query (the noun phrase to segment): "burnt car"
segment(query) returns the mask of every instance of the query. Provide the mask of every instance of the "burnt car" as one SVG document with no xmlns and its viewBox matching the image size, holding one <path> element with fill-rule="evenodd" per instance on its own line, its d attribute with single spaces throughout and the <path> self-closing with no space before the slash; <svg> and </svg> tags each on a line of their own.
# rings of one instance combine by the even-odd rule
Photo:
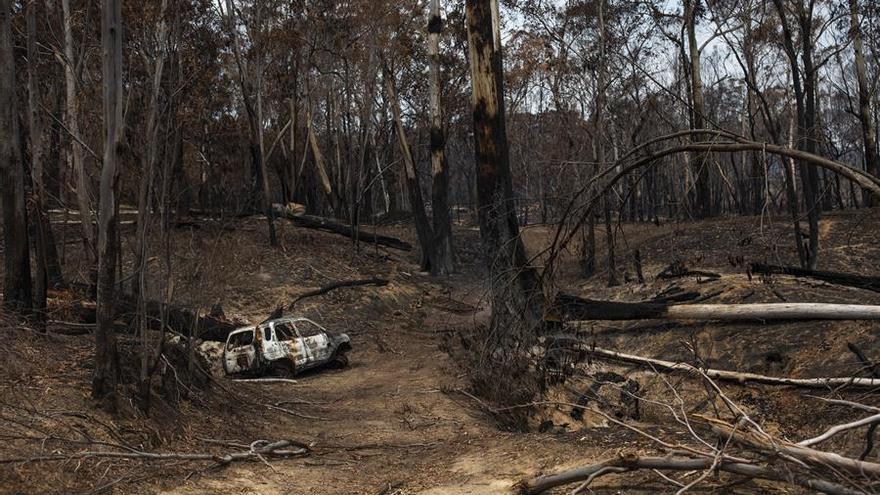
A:
<svg viewBox="0 0 880 495">
<path fill-rule="evenodd" d="M 283 375 L 293 375 L 312 368 L 327 365 L 342 367 L 348 366 L 347 352 L 351 350 L 350 338 L 345 334 L 332 334 L 320 325 L 306 318 L 290 317 L 270 320 L 259 325 L 240 328 L 230 333 L 227 339 L 223 355 L 223 364 L 226 374 L 238 374 L 259 375 L 269 373 Z"/>
</svg>

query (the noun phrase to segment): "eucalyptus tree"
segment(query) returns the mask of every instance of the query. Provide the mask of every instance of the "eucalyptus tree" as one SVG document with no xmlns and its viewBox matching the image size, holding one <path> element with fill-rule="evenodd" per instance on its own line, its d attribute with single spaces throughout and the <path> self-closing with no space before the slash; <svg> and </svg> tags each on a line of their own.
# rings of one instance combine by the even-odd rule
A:
<svg viewBox="0 0 880 495">
<path fill-rule="evenodd" d="M 8 0 L 0 0 L 0 180 L 0 193 L 2 197 L 4 245 L 4 305 L 13 311 L 29 312 L 32 307 L 32 288 L 30 266 L 30 253 L 27 210 L 26 205 L 24 170 L 18 143 L 18 126 L 14 46 L 13 41 L 13 18 L 12 2 Z"/>
</svg>

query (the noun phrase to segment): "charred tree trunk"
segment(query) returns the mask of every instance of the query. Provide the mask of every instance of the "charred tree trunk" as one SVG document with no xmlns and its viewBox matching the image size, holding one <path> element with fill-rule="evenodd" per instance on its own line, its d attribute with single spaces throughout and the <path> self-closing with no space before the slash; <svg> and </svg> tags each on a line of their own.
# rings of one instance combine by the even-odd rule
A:
<svg viewBox="0 0 880 495">
<path fill-rule="evenodd" d="M 492 312 L 490 327 L 491 342 L 485 342 L 489 349 L 515 345 L 527 348 L 542 327 L 543 307 L 543 291 L 535 269 L 529 264 L 519 231 L 514 206 L 504 113 L 503 78 L 500 27 L 497 0 L 467 0 L 466 5 L 470 64 L 473 92 L 473 109 L 478 209 L 478 217 L 483 246 L 490 273 Z"/>
<path fill-rule="evenodd" d="M 849 0 L 850 9 L 851 33 L 853 41 L 855 67 L 858 85 L 858 98 L 859 118 L 862 130 L 865 152 L 865 170 L 876 177 L 880 171 L 880 157 L 878 153 L 875 123 L 870 110 L 871 94 L 867 75 L 859 13 L 859 2 L 855 0 Z M 870 206 L 874 204 L 870 193 L 862 193 L 866 205 Z"/>
<path fill-rule="evenodd" d="M 259 151 L 259 160 L 256 168 L 258 169 L 264 213 L 267 218 L 270 246 L 279 246 L 275 224 L 275 217 L 272 205 L 271 188 L 269 182 L 268 170 L 266 162 L 268 158 L 266 155 L 263 116 L 263 77 L 264 67 L 261 59 L 256 68 L 257 73 L 256 96 L 256 112 L 253 119 L 255 125 Z M 257 22 L 260 22 L 259 12 L 261 12 L 261 8 L 257 7 Z"/>
<path fill-rule="evenodd" d="M 46 143 L 39 106 L 40 84 L 37 68 L 37 2 L 29 2 L 26 7 L 26 32 L 28 103 L 28 119 L 30 143 L 31 173 L 34 200 L 33 209 L 34 216 L 35 250 L 36 267 L 34 291 L 34 310 L 38 326 L 44 328 L 46 316 L 47 292 L 49 283 L 47 254 L 49 237 L 48 232 L 49 227 L 48 214 L 45 201 L 44 167 Z"/>
<path fill-rule="evenodd" d="M 366 231 L 356 231 L 347 225 L 322 217 L 300 214 L 283 205 L 275 204 L 273 207 L 275 211 L 276 215 L 290 220 L 295 226 L 305 228 L 315 229 L 333 233 L 353 239 L 356 235 L 363 242 L 367 242 L 385 246 L 390 248 L 408 251 L 412 250 L 412 246 L 408 243 L 394 237 L 379 235 Z"/>
<path fill-rule="evenodd" d="M 432 208 L 435 255 L 432 272 L 439 275 L 448 275 L 454 271 L 454 254 L 452 240 L 452 229 L 448 202 L 449 179 L 448 165 L 445 152 L 446 135 L 443 125 L 443 111 L 440 92 L 440 57 L 439 50 L 443 24 L 440 9 L 440 0 L 431 0 L 428 27 L 428 51 L 430 66 L 430 112 L 431 116 L 430 143 L 432 170 Z"/>
<path fill-rule="evenodd" d="M 118 148 L 122 134 L 123 120 L 121 99 L 122 87 L 122 47 L 121 0 L 104 0 L 102 11 L 103 91 L 104 109 L 105 146 L 99 193 L 98 230 L 97 325 L 95 335 L 95 368 L 92 386 L 92 395 L 109 411 L 115 410 L 116 393 L 118 378 L 118 360 L 113 322 L 113 309 L 116 293 L 115 280 L 118 223 L 116 215 L 116 196 L 118 185 Z"/>
<path fill-rule="evenodd" d="M 96 268 L 96 254 L 95 233 L 91 209 L 88 177 L 85 170 L 86 166 L 82 138 L 79 128 L 80 110 L 76 84 L 79 66 L 74 55 L 72 18 L 70 6 L 70 0 L 62 0 L 62 6 L 64 25 L 65 84 L 66 98 L 66 125 L 71 136 L 70 145 L 70 159 L 75 177 L 77 200 L 80 216 L 83 240 L 87 256 L 88 270 L 88 275 L 91 279 Z"/>
<path fill-rule="evenodd" d="M 796 106 L 797 129 L 795 142 L 798 149 L 815 154 L 815 73 L 812 62 L 812 7 L 807 7 L 800 2 L 794 6 L 798 9 L 798 25 L 800 33 L 804 66 L 802 71 L 798 61 L 798 55 L 795 48 L 794 35 L 787 16 L 786 8 L 782 0 L 773 0 L 783 31 L 783 47 L 789 61 Z M 815 269 L 817 264 L 818 246 L 818 225 L 820 213 L 817 194 L 818 184 L 818 172 L 815 166 L 805 162 L 799 162 L 802 173 L 802 184 L 809 225 L 808 246 L 798 250 L 803 268 Z M 801 244 L 801 238 L 795 241 Z"/>
<path fill-rule="evenodd" d="M 694 129 L 705 129 L 705 110 L 701 72 L 700 52 L 696 36 L 697 0 L 684 0 L 684 18 L 687 34 L 689 62 L 690 66 L 690 89 L 692 101 L 692 124 Z M 706 153 L 696 153 L 691 158 L 694 176 L 695 198 L 696 204 L 691 207 L 696 218 L 706 218 L 713 214 L 712 196 L 709 178 L 709 171 Z"/>
<path fill-rule="evenodd" d="M 407 189 L 421 251 L 421 270 L 435 272 L 435 265 L 434 261 L 436 254 L 433 231 L 427 217 L 421 190 L 418 171 L 416 167 L 401 118 L 399 103 L 396 92 L 393 73 L 386 65 L 383 69 L 383 77 L 396 131 L 403 160 Z"/>
<path fill-rule="evenodd" d="M 165 17 L 168 9 L 168 0 L 162 0 L 157 31 L 157 50 L 152 69 L 152 86 L 150 95 L 146 127 L 147 135 L 147 150 L 145 164 L 141 179 L 138 200 L 138 214 L 133 281 L 132 285 L 137 304 L 138 331 L 141 341 L 141 362 L 139 377 L 139 401 L 142 411 L 149 411 L 151 370 L 153 358 L 147 332 L 146 295 L 146 262 L 148 253 L 147 238 L 151 224 L 150 211 L 150 199 L 153 195 L 155 171 L 159 152 L 159 139 L 160 99 L 167 47 L 168 27 Z"/>
<path fill-rule="evenodd" d="M 370 48 L 370 52 L 366 69 L 365 83 L 366 87 L 362 110 L 360 117 L 361 125 L 361 138 L 359 155 L 350 185 L 350 227 L 357 232 L 362 210 L 369 215 L 371 211 L 371 198 L 368 193 L 370 189 L 365 189 L 370 171 L 369 162 L 374 151 L 371 147 L 373 131 L 372 126 L 374 109 L 373 107 L 375 86 L 378 69 L 376 40 L 372 39 Z M 354 236 L 353 241 L 359 250 L 358 236 Z"/>
<path fill-rule="evenodd" d="M 581 275 L 587 279 L 591 278 L 595 273 L 595 216 L 591 214 L 587 220 L 581 228 L 581 246 L 580 261 Z"/>
<path fill-rule="evenodd" d="M 28 224 L 25 195 L 24 169 L 17 143 L 17 131 L 15 77 L 12 30 L 12 6 L 10 0 L 0 0 L 0 185 L 2 196 L 4 235 L 4 304 L 9 310 L 27 312 L 31 310 L 32 302 Z"/>
<path fill-rule="evenodd" d="M 233 43 L 233 51 L 238 73 L 238 80 L 242 95 L 244 109 L 248 123 L 248 131 L 253 183 L 252 188 L 255 201 L 254 206 L 262 202 L 263 212 L 267 217 L 270 245 L 277 246 L 278 244 L 266 165 L 263 135 L 262 95 L 263 89 L 262 79 L 264 70 L 261 53 L 257 53 L 258 60 L 252 74 L 250 64 L 245 62 L 239 37 L 236 10 L 233 0 L 226 0 L 226 4 L 229 26 L 229 30 Z M 255 45 L 259 45 L 260 40 L 261 18 L 262 11 L 261 4 L 257 2 L 254 9 L 257 28 L 257 33 L 249 33 L 252 38 L 256 38 Z"/>
<path fill-rule="evenodd" d="M 606 74 L 607 64 L 605 42 L 604 0 L 600 0 L 598 8 L 598 15 L 600 35 L 600 59 L 597 70 L 597 86 L 596 107 L 594 112 L 595 120 L 594 124 L 596 159 L 599 170 L 605 170 L 605 129 L 604 111 L 606 96 Z M 614 241 L 611 214 L 611 193 L 605 193 L 603 203 L 603 208 L 606 239 L 608 282 L 608 287 L 620 285 L 617 279 Z"/>
</svg>

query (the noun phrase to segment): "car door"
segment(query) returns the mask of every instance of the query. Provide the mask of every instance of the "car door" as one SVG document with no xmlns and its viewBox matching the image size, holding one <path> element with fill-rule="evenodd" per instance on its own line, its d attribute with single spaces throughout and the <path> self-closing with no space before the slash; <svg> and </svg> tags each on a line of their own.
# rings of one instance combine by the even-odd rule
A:
<svg viewBox="0 0 880 495">
<path fill-rule="evenodd" d="M 257 354 L 255 344 L 255 337 L 254 328 L 249 328 L 244 330 L 231 333 L 227 339 L 226 347 L 224 351 L 224 363 L 225 371 L 229 374 L 239 373 L 253 370 L 257 365 Z"/>
<path fill-rule="evenodd" d="M 283 354 L 287 356 L 292 360 L 297 371 L 306 367 L 309 361 L 309 356 L 306 348 L 294 322 L 289 320 L 283 320 L 278 322 L 274 326 L 274 331 L 277 343 Z"/>
<path fill-rule="evenodd" d="M 282 358 L 286 355 L 285 354 L 280 347 L 277 339 L 274 334 L 274 321 L 266 324 L 260 325 L 259 330 L 262 336 L 261 343 L 262 347 L 263 359 L 267 362 L 272 362 Z"/>
<path fill-rule="evenodd" d="M 304 342 L 304 346 L 309 354 L 309 365 L 315 365 L 322 364 L 331 358 L 330 340 L 325 330 L 320 326 L 308 319 L 297 320 L 296 325 Z"/>
</svg>

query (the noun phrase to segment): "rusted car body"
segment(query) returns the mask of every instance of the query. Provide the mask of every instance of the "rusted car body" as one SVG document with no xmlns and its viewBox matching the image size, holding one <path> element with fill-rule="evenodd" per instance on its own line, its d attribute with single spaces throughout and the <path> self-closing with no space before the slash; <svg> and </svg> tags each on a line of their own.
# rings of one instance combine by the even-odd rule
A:
<svg viewBox="0 0 880 495">
<path fill-rule="evenodd" d="M 273 373 L 293 375 L 309 369 L 328 364 L 343 367 L 348 364 L 347 352 L 351 350 L 350 338 L 345 334 L 333 335 L 320 325 L 306 318 L 294 318 L 290 317 L 266 321 L 260 325 L 241 328 L 230 333 L 224 348 L 223 362 L 225 373 L 230 374 L 258 374 Z"/>
</svg>

